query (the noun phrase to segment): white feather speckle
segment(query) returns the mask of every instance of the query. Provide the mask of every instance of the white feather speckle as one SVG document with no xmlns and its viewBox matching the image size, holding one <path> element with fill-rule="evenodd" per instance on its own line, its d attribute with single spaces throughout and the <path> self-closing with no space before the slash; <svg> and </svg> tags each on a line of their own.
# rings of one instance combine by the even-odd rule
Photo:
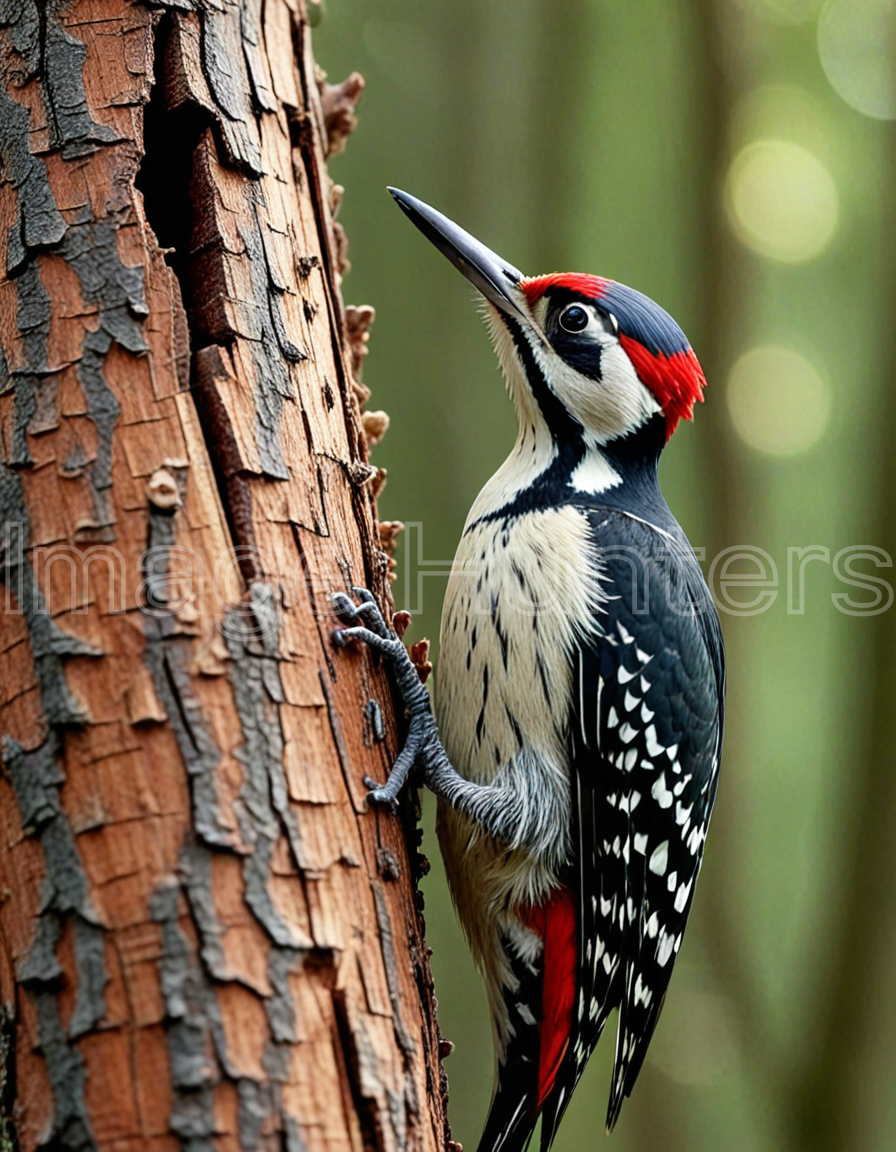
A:
<svg viewBox="0 0 896 1152">
<path fill-rule="evenodd" d="M 670 958 L 674 947 L 674 937 L 664 931 L 660 939 L 657 950 L 657 962 L 660 967 L 664 967 Z"/>
<path fill-rule="evenodd" d="M 665 874 L 668 862 L 668 855 L 669 843 L 667 839 L 661 843 L 652 853 L 648 863 L 649 870 L 655 874 L 661 876 Z"/>
<path fill-rule="evenodd" d="M 671 807 L 674 799 L 672 791 L 667 786 L 665 778 L 665 773 L 661 773 L 651 788 L 651 795 L 657 802 L 661 809 L 667 809 Z"/>
<path fill-rule="evenodd" d="M 655 726 L 651 724 L 645 731 L 645 737 L 646 747 L 648 754 L 651 758 L 658 756 L 666 749 L 658 740 Z"/>
</svg>

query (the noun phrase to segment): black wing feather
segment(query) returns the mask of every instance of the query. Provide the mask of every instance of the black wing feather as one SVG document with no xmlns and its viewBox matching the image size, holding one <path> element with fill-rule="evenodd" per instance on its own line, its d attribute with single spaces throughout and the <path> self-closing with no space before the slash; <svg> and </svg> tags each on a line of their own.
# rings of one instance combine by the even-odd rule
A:
<svg viewBox="0 0 896 1152">
<path fill-rule="evenodd" d="M 570 721 L 572 798 L 575 854 L 570 880 L 580 897 L 580 994 L 566 1063 L 543 1113 L 542 1150 L 549 1148 L 559 1122 L 613 1007 L 620 1007 L 615 1063 L 607 1120 L 608 1130 L 615 1124 L 623 1099 L 630 1095 L 655 1028 L 688 917 L 716 789 L 723 728 L 724 652 L 718 619 L 697 562 L 683 534 L 662 532 L 614 510 L 591 513 L 591 525 L 602 568 L 607 599 L 598 640 L 584 643 L 574 657 L 575 690 Z M 594 965 L 594 954 L 604 947 L 612 963 Z"/>
</svg>

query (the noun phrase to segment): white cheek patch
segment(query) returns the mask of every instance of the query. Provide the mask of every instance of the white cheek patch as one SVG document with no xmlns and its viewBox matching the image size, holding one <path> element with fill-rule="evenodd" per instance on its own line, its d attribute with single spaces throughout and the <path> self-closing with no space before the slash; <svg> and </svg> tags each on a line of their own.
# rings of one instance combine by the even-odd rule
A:
<svg viewBox="0 0 896 1152">
<path fill-rule="evenodd" d="M 523 334 L 551 390 L 584 429 L 587 439 L 597 446 L 632 431 L 663 410 L 652 394 L 639 378 L 630 360 L 616 337 L 604 332 L 589 334 L 590 341 L 601 349 L 601 381 L 596 381 L 579 372 L 564 361 L 538 333 L 522 325 Z M 537 419 L 537 408 L 513 339 L 502 316 L 493 306 L 488 306 L 486 313 L 493 342 L 510 393 L 519 413 L 530 420 Z M 605 488 L 610 477 L 581 479 L 581 490 L 595 491 Z M 533 309 L 533 321 L 542 328 L 548 308 L 548 301 L 542 298 Z"/>
<path fill-rule="evenodd" d="M 601 349 L 601 380 L 596 381 L 575 370 L 551 349 L 533 345 L 533 351 L 551 388 L 571 414 L 583 425 L 587 437 L 599 445 L 637 429 L 662 410 L 653 395 L 640 380 L 628 356 L 614 337 L 606 335 L 599 342 Z"/>
<path fill-rule="evenodd" d="M 526 338 L 550 388 L 571 414 L 582 425 L 589 440 L 598 445 L 633 431 L 662 410 L 652 393 L 640 380 L 629 358 L 616 337 L 603 331 L 583 334 L 583 338 L 600 348 L 601 380 L 596 381 L 575 370 L 534 332 L 524 330 Z M 512 373 L 520 383 L 525 381 L 525 376 L 512 340 L 507 338 L 502 362 L 509 384 Z M 533 318 L 539 327 L 543 327 L 549 305 L 547 298 L 541 298 L 533 309 Z M 606 477 L 604 483 L 582 482 L 582 490 L 594 491 L 606 486 Z M 497 337 L 498 324 L 506 330 L 496 314 L 493 329 Z M 512 358 L 514 372 L 507 362 Z"/>
</svg>

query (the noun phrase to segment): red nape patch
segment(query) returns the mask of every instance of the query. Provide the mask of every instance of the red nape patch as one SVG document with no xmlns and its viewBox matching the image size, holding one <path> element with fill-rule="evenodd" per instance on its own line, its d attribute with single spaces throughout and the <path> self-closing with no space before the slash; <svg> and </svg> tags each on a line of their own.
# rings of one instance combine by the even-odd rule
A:
<svg viewBox="0 0 896 1152">
<path fill-rule="evenodd" d="M 570 273 L 553 273 L 537 277 L 523 278 L 520 282 L 520 286 L 530 306 L 534 305 L 549 288 L 555 287 L 562 288 L 596 299 L 603 295 L 609 280 L 591 275 Z"/>
<path fill-rule="evenodd" d="M 543 964 L 544 968 L 539 1039 L 538 1108 L 542 1106 L 553 1088 L 570 1040 L 573 1011 L 577 989 L 578 959 L 578 938 L 576 909 L 572 894 L 568 888 L 562 887 L 555 891 L 547 904 L 522 910 L 521 918 L 544 942 Z"/>
<path fill-rule="evenodd" d="M 621 334 L 619 340 L 642 382 L 650 389 L 663 411 L 667 426 L 666 437 L 667 443 L 681 419 L 692 420 L 694 404 L 703 401 L 703 389 L 706 384 L 704 374 L 695 354 L 690 348 L 667 357 L 661 352 L 655 355 L 636 340 Z"/>
</svg>

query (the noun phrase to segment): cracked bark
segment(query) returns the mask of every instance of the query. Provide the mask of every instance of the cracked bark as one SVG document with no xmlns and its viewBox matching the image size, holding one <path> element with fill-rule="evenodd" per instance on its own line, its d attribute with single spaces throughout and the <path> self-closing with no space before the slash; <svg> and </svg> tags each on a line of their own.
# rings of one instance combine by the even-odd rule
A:
<svg viewBox="0 0 896 1152">
<path fill-rule="evenodd" d="M 0 494 L 0 1138 L 4 1149 L 141 1149 L 425 1152 L 450 1147 L 438 1028 L 416 883 L 421 868 L 412 809 L 395 818 L 365 809 L 363 775 L 383 776 L 397 748 L 396 721 L 384 673 L 365 651 L 331 657 L 326 592 L 362 582 L 388 603 L 389 550 L 399 524 L 377 525 L 375 499 L 384 475 L 368 461 L 368 443 L 385 433 L 385 414 L 361 412 L 370 394 L 358 380 L 372 309 L 344 309 L 339 289 L 346 248 L 325 157 L 345 144 L 363 81 L 326 86 L 314 67 L 303 0 L 0 0 Z"/>
</svg>

